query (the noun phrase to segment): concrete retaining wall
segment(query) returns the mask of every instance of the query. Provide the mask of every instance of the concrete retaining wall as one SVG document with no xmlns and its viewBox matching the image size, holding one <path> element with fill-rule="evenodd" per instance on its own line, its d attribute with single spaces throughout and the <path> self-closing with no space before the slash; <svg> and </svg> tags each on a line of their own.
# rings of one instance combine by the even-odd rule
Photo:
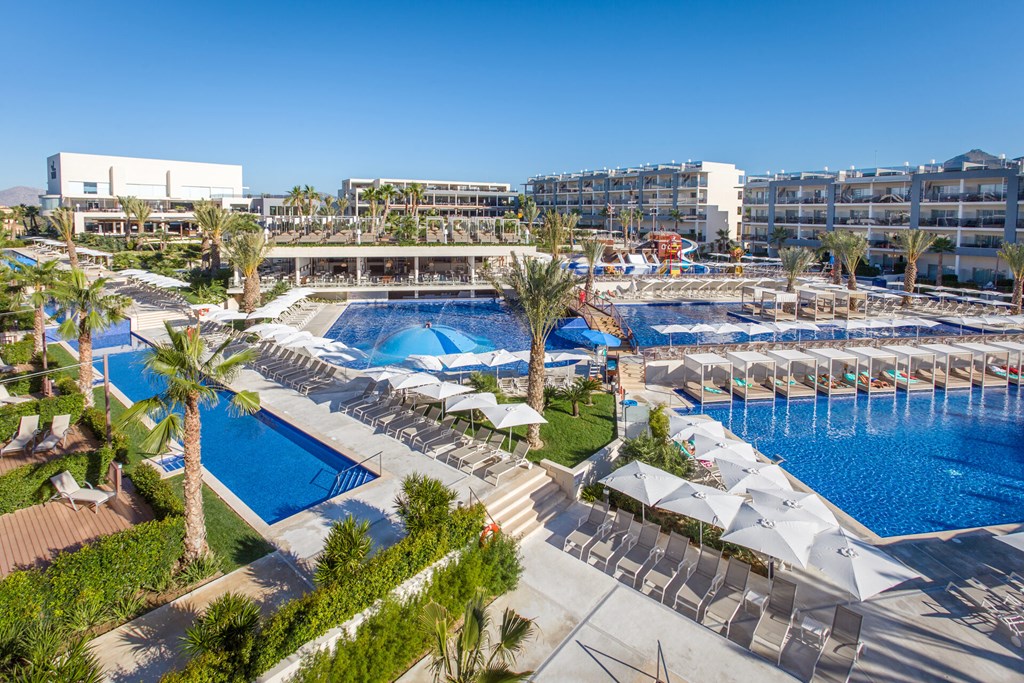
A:
<svg viewBox="0 0 1024 683">
<path fill-rule="evenodd" d="M 572 468 L 545 459 L 539 463 L 559 486 L 573 499 L 578 499 L 582 488 L 600 479 L 612 471 L 614 462 L 618 459 L 622 443 L 622 439 L 616 439 L 586 460 Z"/>
</svg>

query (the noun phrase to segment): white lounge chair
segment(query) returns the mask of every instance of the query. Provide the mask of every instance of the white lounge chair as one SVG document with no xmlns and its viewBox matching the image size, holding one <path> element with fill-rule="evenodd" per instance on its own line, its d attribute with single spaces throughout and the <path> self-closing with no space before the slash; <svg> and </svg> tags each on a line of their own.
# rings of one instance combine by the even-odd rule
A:
<svg viewBox="0 0 1024 683">
<path fill-rule="evenodd" d="M 35 453 L 46 452 L 54 449 L 59 445 L 63 445 L 70 430 L 70 415 L 54 415 L 49 432 L 33 447 L 32 452 Z"/>
<path fill-rule="evenodd" d="M 27 451 L 39 433 L 38 425 L 39 423 L 39 415 L 29 415 L 21 417 L 17 434 L 5 445 L 0 450 L 0 456 L 10 452 Z"/>
<path fill-rule="evenodd" d="M 75 501 L 93 505 L 95 511 L 98 515 L 98 507 L 117 495 L 115 491 L 95 490 L 89 483 L 85 481 L 86 488 L 81 487 L 70 472 L 66 470 L 50 478 L 57 492 L 50 500 L 61 498 L 68 500 L 75 511 L 79 510 Z"/>
</svg>

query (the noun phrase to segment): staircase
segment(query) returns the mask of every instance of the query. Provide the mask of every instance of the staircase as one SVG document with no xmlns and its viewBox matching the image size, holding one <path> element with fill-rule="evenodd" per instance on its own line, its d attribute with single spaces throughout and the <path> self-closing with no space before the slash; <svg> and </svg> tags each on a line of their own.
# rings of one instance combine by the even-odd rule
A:
<svg viewBox="0 0 1024 683">
<path fill-rule="evenodd" d="M 536 465 L 500 488 L 485 501 L 485 505 L 491 518 L 500 525 L 504 533 L 517 537 L 524 538 L 540 528 L 543 524 L 569 505 L 570 501 L 569 496 L 556 484 L 542 467 Z"/>
<path fill-rule="evenodd" d="M 162 328 L 165 321 L 184 321 L 188 319 L 187 313 L 180 309 L 175 309 L 161 308 L 136 302 L 131 308 L 129 312 L 136 322 L 135 329 L 140 330 L 156 328 Z"/>
<path fill-rule="evenodd" d="M 638 392 L 646 389 L 645 372 L 643 359 L 639 357 L 620 357 L 618 364 L 620 386 L 627 392 Z"/>
</svg>

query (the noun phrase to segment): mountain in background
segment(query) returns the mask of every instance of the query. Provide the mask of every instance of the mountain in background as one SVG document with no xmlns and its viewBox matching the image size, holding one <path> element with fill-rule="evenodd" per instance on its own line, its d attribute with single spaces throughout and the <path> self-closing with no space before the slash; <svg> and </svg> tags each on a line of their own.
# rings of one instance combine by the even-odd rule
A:
<svg viewBox="0 0 1024 683">
<path fill-rule="evenodd" d="M 24 186 L 16 186 L 4 190 L 0 190 L 0 206 L 16 206 L 22 204 L 39 206 L 39 195 L 44 194 L 45 190 Z"/>
</svg>

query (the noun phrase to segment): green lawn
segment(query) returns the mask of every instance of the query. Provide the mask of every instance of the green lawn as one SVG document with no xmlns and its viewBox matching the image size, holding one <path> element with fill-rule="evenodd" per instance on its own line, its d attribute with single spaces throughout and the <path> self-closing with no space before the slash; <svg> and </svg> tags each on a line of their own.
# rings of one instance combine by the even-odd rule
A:
<svg viewBox="0 0 1024 683">
<path fill-rule="evenodd" d="M 528 457 L 531 461 L 538 462 L 544 458 L 569 467 L 574 467 L 613 440 L 615 435 L 614 396 L 606 393 L 594 393 L 593 398 L 594 406 L 580 405 L 580 417 L 572 418 L 570 405 L 567 401 L 555 400 L 544 414 L 549 423 L 541 425 L 541 437 L 545 444 L 543 449 L 529 452 Z M 513 428 L 513 435 L 525 439 L 526 427 Z"/>
</svg>

